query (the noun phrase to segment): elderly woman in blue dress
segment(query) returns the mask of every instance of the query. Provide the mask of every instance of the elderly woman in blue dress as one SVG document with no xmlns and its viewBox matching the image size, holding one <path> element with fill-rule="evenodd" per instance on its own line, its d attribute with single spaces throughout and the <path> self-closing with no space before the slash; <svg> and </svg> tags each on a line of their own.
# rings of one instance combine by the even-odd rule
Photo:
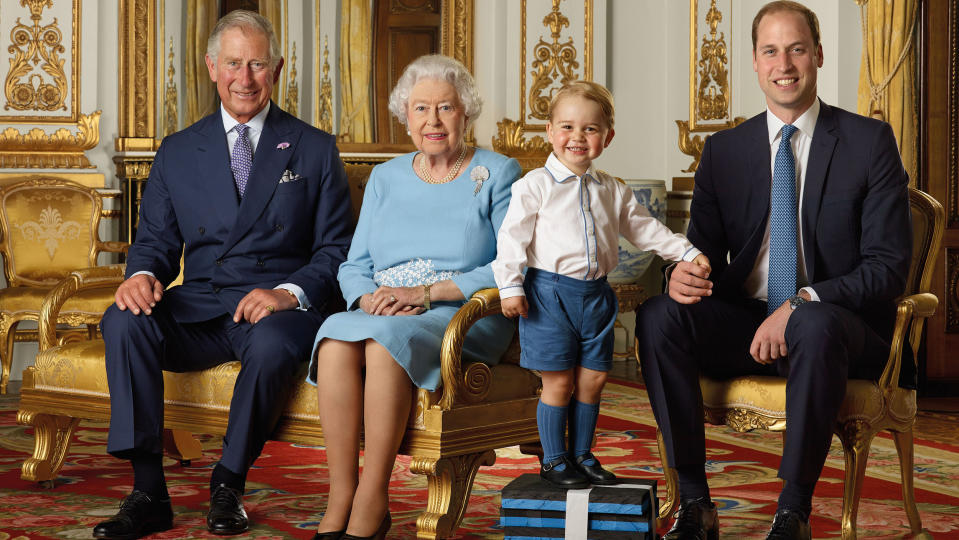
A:
<svg viewBox="0 0 959 540">
<path fill-rule="evenodd" d="M 328 506 L 314 539 L 383 537 L 390 527 L 387 486 L 410 412 L 415 387 L 435 390 L 440 384 L 440 346 L 445 328 L 458 308 L 477 290 L 496 286 L 489 263 L 495 259 L 496 235 L 508 206 L 511 186 L 521 172 L 516 160 L 467 145 L 463 137 L 483 106 L 471 75 L 461 63 L 438 54 L 418 58 L 406 68 L 390 97 L 390 110 L 407 128 L 417 150 L 375 167 L 366 186 L 361 212 L 347 261 L 340 266 L 338 277 L 349 311 L 331 316 L 318 331 L 311 374 L 318 387 L 319 412 L 324 433 L 331 482 Z M 513 325 L 499 316 L 485 318 L 470 329 L 463 348 L 464 361 L 496 362 L 512 339 Z M 365 434 L 363 474 L 357 473 L 361 425 Z"/>
</svg>

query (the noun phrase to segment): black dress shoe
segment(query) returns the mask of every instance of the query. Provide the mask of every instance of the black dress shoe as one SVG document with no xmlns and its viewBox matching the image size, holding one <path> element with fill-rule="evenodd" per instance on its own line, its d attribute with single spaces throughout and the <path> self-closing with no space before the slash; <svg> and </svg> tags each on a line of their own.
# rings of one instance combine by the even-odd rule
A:
<svg viewBox="0 0 959 540">
<path fill-rule="evenodd" d="M 323 532 L 317 532 L 312 538 L 312 540 L 341 540 L 345 532 L 345 528 L 344 530 Z"/>
<path fill-rule="evenodd" d="M 775 514 L 771 528 L 766 537 L 769 540 L 811 540 L 811 529 L 808 522 L 799 512 L 788 509 L 779 509 Z"/>
<path fill-rule="evenodd" d="M 223 484 L 219 484 L 211 493 L 210 507 L 207 517 L 207 525 L 209 532 L 219 535 L 233 535 L 245 532 L 248 528 L 248 518 L 242 504 L 242 493 Z"/>
<path fill-rule="evenodd" d="M 541 468 L 540 475 L 542 478 L 554 485 L 566 489 L 581 489 L 589 487 L 589 480 L 572 463 L 567 456 L 564 455 L 549 463 L 544 463 Z M 557 469 L 561 465 L 565 465 L 565 468 L 561 470 Z"/>
<path fill-rule="evenodd" d="M 613 485 L 618 483 L 618 479 L 613 473 L 602 468 L 599 462 L 592 453 L 588 452 L 575 458 L 576 467 L 589 481 L 592 485 Z M 592 459 L 594 463 L 591 465 L 584 464 L 583 462 Z"/>
<path fill-rule="evenodd" d="M 391 527 L 391 517 L 388 510 L 380 525 L 373 535 L 369 536 L 358 536 L 344 533 L 340 538 L 342 540 L 384 540 Z"/>
<path fill-rule="evenodd" d="M 93 537 L 117 540 L 130 540 L 140 538 L 149 534 L 168 530 L 173 527 L 173 514 L 170 499 L 155 500 L 143 491 L 134 491 L 121 502 L 119 513 L 111 518 L 96 525 L 93 530 Z"/>
<path fill-rule="evenodd" d="M 663 538 L 663 540 L 719 540 L 719 526 L 716 506 L 706 497 L 701 497 L 683 502 L 680 507 L 674 524 Z"/>
</svg>

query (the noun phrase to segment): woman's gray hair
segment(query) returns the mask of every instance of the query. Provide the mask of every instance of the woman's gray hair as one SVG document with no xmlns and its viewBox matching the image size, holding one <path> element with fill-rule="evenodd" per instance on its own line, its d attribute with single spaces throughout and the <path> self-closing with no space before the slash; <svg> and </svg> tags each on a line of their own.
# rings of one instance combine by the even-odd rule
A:
<svg viewBox="0 0 959 540">
<path fill-rule="evenodd" d="M 452 58 L 437 54 L 420 56 L 407 66 L 390 95 L 389 102 L 389 109 L 402 125 L 407 125 L 407 108 L 412 88 L 420 81 L 426 79 L 433 79 L 446 81 L 454 87 L 463 106 L 467 117 L 467 129 L 482 111 L 483 102 L 476 88 L 474 78 L 462 63 Z"/>
<path fill-rule="evenodd" d="M 270 47 L 268 63 L 271 70 L 275 68 L 281 57 L 281 50 L 273 26 L 270 21 L 258 13 L 246 10 L 233 10 L 218 20 L 213 29 L 208 40 L 207 54 L 215 66 L 219 53 L 221 36 L 226 30 L 234 28 L 241 28 L 256 31 L 264 34 L 268 39 Z"/>
</svg>

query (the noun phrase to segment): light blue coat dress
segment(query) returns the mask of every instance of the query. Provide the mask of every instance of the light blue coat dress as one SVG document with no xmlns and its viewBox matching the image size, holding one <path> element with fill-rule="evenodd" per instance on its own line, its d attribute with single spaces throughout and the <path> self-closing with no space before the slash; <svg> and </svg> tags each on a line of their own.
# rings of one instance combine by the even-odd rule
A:
<svg viewBox="0 0 959 540">
<path fill-rule="evenodd" d="M 444 184 L 428 184 L 417 177 L 413 168 L 414 153 L 403 155 L 375 167 L 366 186 L 360 216 L 347 259 L 339 268 L 338 280 L 350 311 L 334 314 L 323 323 L 317 334 L 308 380 L 315 385 L 316 347 L 325 338 L 354 342 L 372 338 L 384 347 L 407 372 L 416 386 L 433 391 L 440 386 L 440 346 L 445 329 L 455 312 L 465 301 L 433 302 L 430 310 L 416 316 L 372 316 L 359 309 L 358 300 L 362 295 L 374 292 L 378 286 L 416 286 L 451 278 L 466 298 L 482 288 L 496 287 L 490 264 L 495 258 L 497 233 L 509 204 L 512 183 L 519 177 L 521 170 L 516 160 L 478 148 L 469 164 L 454 180 Z M 486 317 L 472 326 L 465 340 L 462 357 L 464 362 L 496 363 L 511 341 L 515 325 L 502 316 Z"/>
</svg>

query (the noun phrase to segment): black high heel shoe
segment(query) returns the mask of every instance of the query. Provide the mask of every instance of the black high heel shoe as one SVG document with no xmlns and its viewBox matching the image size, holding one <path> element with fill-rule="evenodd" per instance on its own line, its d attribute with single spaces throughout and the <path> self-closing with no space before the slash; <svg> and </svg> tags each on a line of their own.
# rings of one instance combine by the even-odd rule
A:
<svg viewBox="0 0 959 540">
<path fill-rule="evenodd" d="M 339 538 L 342 540 L 386 540 L 386 535 L 389 531 L 391 527 L 391 516 L 388 510 L 379 527 L 373 535 L 369 536 L 357 536 L 349 534 L 344 534 Z"/>
<path fill-rule="evenodd" d="M 337 531 L 317 532 L 312 538 L 312 540 L 341 540 L 341 539 L 345 533 L 345 529 Z"/>
</svg>

